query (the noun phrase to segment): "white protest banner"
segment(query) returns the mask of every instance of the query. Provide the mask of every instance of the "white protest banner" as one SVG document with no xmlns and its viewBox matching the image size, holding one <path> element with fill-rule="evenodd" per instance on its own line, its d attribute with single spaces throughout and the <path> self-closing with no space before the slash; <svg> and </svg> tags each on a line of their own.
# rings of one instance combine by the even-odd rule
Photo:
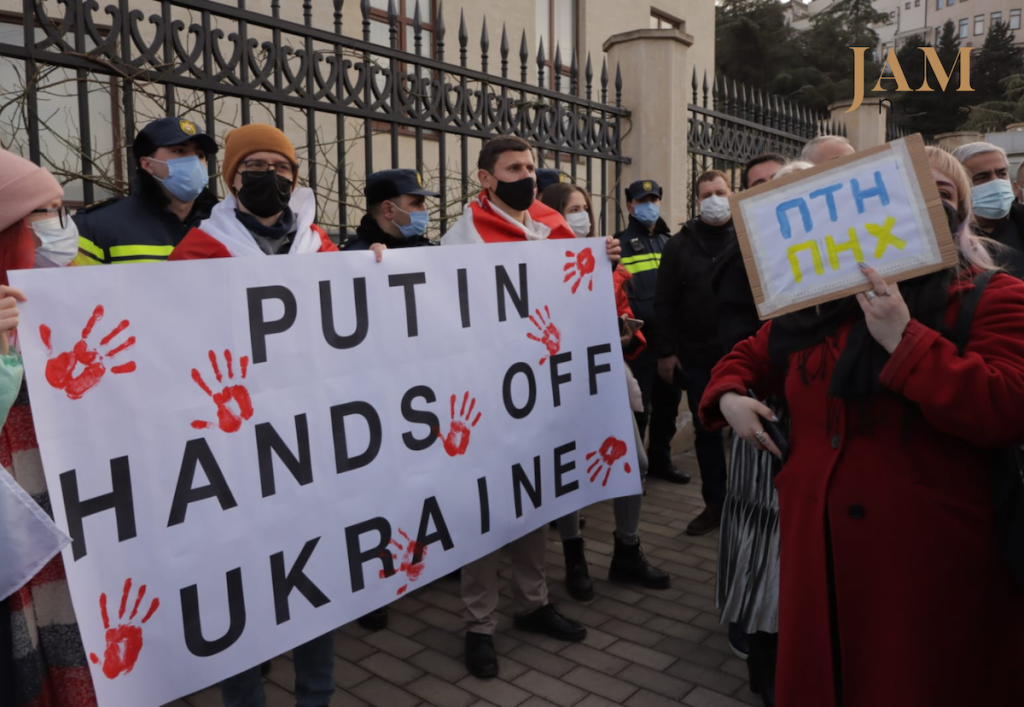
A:
<svg viewBox="0 0 1024 707">
<path fill-rule="evenodd" d="M 608 259 L 602 240 L 390 250 L 379 265 L 368 252 L 17 272 L 12 279 L 29 297 L 22 310 L 21 337 L 39 442 L 56 521 L 73 539 L 64 556 L 75 608 L 101 706 L 157 706 L 247 669 L 416 589 L 562 515 L 602 499 L 641 492 Z"/>
<path fill-rule="evenodd" d="M 751 286 L 762 320 L 863 291 L 870 287 L 857 262 L 866 262 L 892 283 L 954 266 L 957 254 L 920 135 L 915 135 L 785 176 L 731 196 L 732 213 Z"/>
</svg>

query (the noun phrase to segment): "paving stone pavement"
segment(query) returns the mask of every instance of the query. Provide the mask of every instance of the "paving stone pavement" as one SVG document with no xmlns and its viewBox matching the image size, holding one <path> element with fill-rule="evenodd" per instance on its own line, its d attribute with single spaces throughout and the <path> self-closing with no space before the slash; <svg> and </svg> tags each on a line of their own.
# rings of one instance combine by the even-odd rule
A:
<svg viewBox="0 0 1024 707">
<path fill-rule="evenodd" d="M 391 604 L 389 629 L 372 634 L 351 623 L 335 632 L 337 689 L 331 707 L 551 707 L 583 707 L 687 705 L 691 707 L 761 707 L 760 698 L 748 690 L 746 664 L 732 655 L 714 603 L 717 533 L 695 539 L 685 535 L 685 525 L 703 509 L 695 456 L 691 450 L 674 458 L 694 479 L 684 486 L 649 479 L 641 525 L 641 537 L 647 557 L 673 576 L 673 588 L 661 591 L 611 585 L 606 580 L 612 552 L 613 513 L 610 501 L 585 509 L 587 554 L 595 584 L 596 599 L 582 604 L 569 598 L 564 587 L 564 563 L 557 531 L 550 530 L 546 568 L 552 600 L 564 614 L 587 625 L 589 636 L 581 643 L 571 644 L 515 630 L 512 626 L 512 599 L 507 584 L 501 593 L 499 631 L 495 638 L 500 667 L 498 678 L 484 681 L 472 677 L 464 667 L 461 610 L 458 582 L 443 578 Z M 288 654 L 276 658 L 265 684 L 268 707 L 293 707 L 294 666 Z M 211 688 L 172 703 L 169 707 L 221 707 L 218 689 Z M 505 561 L 501 575 L 507 579 L 510 569 Z"/>
</svg>

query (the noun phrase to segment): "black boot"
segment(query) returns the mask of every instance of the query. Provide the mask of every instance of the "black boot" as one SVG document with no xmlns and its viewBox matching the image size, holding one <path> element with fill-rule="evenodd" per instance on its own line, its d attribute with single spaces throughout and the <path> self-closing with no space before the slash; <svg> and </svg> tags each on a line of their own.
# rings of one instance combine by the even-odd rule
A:
<svg viewBox="0 0 1024 707">
<path fill-rule="evenodd" d="M 584 551 L 585 544 L 582 537 L 569 540 L 563 540 L 563 549 L 565 558 L 566 578 L 566 585 L 569 595 L 578 601 L 588 601 L 594 598 L 594 591 Z"/>
<path fill-rule="evenodd" d="M 480 679 L 495 677 L 498 673 L 498 664 L 492 636 L 477 633 L 467 632 L 465 636 L 465 664 L 470 673 Z"/>
<path fill-rule="evenodd" d="M 751 691 L 760 695 L 765 707 L 775 707 L 775 675 L 777 651 L 777 634 L 758 632 L 749 636 L 749 655 L 747 660 Z"/>
<path fill-rule="evenodd" d="M 646 559 L 642 550 L 639 540 L 634 544 L 623 543 L 614 533 L 614 552 L 609 571 L 609 581 L 623 583 L 632 583 L 654 589 L 666 589 L 671 587 L 671 579 L 668 574 L 651 565 Z"/>
<path fill-rule="evenodd" d="M 359 626 L 366 630 L 373 631 L 379 631 L 388 627 L 388 612 L 386 606 L 372 611 L 365 615 L 358 618 L 357 622 Z"/>
</svg>

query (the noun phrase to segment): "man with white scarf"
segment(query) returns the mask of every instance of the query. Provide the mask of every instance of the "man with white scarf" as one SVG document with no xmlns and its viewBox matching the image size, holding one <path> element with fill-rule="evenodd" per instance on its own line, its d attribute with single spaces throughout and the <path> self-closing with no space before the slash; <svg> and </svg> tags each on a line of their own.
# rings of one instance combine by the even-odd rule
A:
<svg viewBox="0 0 1024 707">
<path fill-rule="evenodd" d="M 311 189 L 297 187 L 298 163 L 294 146 L 282 131 L 271 125 L 253 124 L 232 130 L 226 137 L 222 175 L 230 194 L 213 209 L 209 218 L 190 231 L 170 255 L 169 260 L 182 260 L 330 252 L 338 250 L 323 230 L 313 223 L 316 211 L 315 197 Z M 293 655 L 296 673 L 295 694 L 298 705 L 328 704 L 334 691 L 333 631 L 294 648 Z M 225 707 L 259 707 L 265 704 L 260 665 L 221 682 L 222 699 Z"/>
</svg>

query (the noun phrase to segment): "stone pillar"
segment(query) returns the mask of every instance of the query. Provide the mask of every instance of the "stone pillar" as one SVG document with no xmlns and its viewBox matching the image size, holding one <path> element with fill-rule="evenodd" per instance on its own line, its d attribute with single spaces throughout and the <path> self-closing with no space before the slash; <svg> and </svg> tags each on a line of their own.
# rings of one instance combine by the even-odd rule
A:
<svg viewBox="0 0 1024 707">
<path fill-rule="evenodd" d="M 939 147 L 948 151 L 953 151 L 956 147 L 973 142 L 982 141 L 984 138 L 983 133 L 971 131 L 957 131 L 945 133 L 936 134 L 935 137 Z"/>
<path fill-rule="evenodd" d="M 890 101 L 876 98 L 865 98 L 856 110 L 846 113 L 853 105 L 852 99 L 840 101 L 830 104 L 828 108 L 832 120 L 845 125 L 848 139 L 858 151 L 884 144 L 886 140 L 886 130 L 890 108 Z"/>
<path fill-rule="evenodd" d="M 617 66 L 622 71 L 622 105 L 631 111 L 631 121 L 623 123 L 623 154 L 632 159 L 632 163 L 623 167 L 622 180 L 613 196 L 624 207 L 624 190 L 631 182 L 641 179 L 653 179 L 663 187 L 662 216 L 672 229 L 687 219 L 687 180 L 688 172 L 687 147 L 687 89 L 690 83 L 689 68 L 686 60 L 687 50 L 694 42 L 694 37 L 678 29 L 656 30 L 644 29 L 612 35 L 602 45 L 608 56 L 609 70 L 613 83 Z"/>
</svg>

